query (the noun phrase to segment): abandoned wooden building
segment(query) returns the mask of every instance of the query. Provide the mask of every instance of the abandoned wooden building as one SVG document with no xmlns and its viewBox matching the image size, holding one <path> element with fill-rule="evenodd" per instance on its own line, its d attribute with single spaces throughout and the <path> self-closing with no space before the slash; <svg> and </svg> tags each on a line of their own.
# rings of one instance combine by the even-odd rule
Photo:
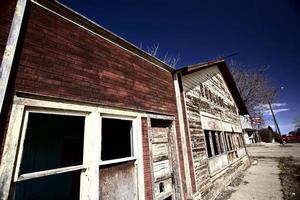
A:
<svg viewBox="0 0 300 200">
<path fill-rule="evenodd" d="M 192 154 L 190 169 L 193 170 L 193 182 L 192 186 L 194 198 L 209 199 L 214 199 L 220 192 L 238 173 L 249 165 L 249 159 L 246 152 L 242 131 L 240 116 L 248 113 L 236 86 L 232 76 L 224 60 L 219 60 L 188 66 L 176 71 L 177 75 L 182 83 L 183 96 L 181 96 L 184 108 L 187 124 L 187 129 L 190 146 Z"/>
<path fill-rule="evenodd" d="M 1 112 L 0 131 L 0 160 L 0 199 L 127 199 L 213 199 L 238 172 L 247 166 L 248 159 L 241 133 L 239 115 L 247 112 L 224 60 L 190 66 L 180 69 L 175 69 L 79 14 L 56 1 L 40 0 L 2 0 L 0 4 L 0 57 L 1 63 L 0 86 L 0 108 Z"/>
</svg>

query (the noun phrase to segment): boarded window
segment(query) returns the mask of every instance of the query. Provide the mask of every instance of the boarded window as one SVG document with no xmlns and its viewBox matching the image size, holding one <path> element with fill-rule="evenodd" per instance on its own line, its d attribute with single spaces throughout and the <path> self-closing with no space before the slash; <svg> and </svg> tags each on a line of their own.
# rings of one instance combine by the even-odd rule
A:
<svg viewBox="0 0 300 200">
<path fill-rule="evenodd" d="M 103 118 L 102 121 L 102 141 L 101 160 L 106 161 L 104 160 L 109 160 L 121 158 L 130 157 L 133 155 L 132 152 L 132 121 L 128 120 L 115 119 L 107 118 Z"/>
</svg>

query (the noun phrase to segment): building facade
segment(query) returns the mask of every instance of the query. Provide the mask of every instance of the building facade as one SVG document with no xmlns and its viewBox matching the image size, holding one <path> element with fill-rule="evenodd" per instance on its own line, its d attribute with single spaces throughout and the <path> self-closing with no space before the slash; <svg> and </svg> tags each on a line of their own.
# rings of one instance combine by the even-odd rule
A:
<svg viewBox="0 0 300 200">
<path fill-rule="evenodd" d="M 229 180 L 222 183 L 216 176 L 232 177 L 243 167 L 247 156 L 239 135 L 240 127 L 237 117 L 244 111 L 243 104 L 235 99 L 236 94 L 226 88 L 227 81 L 221 83 L 224 90 L 218 99 L 215 94 L 221 88 L 214 88 L 212 84 L 216 77 L 206 71 L 185 73 L 186 68 L 178 71 L 56 1 L 38 0 L 3 0 L 0 7 L 0 25 L 1 88 L 0 157 L 0 199 L 181 199 L 214 198 Z M 205 92 L 206 97 L 196 96 L 198 108 L 194 107 L 194 93 L 198 91 L 200 85 L 189 86 L 189 75 L 202 78 L 210 76 L 210 81 L 202 83 L 211 89 Z M 221 74 L 218 79 L 223 80 Z"/>
<path fill-rule="evenodd" d="M 240 115 L 248 113 L 244 105 L 236 87 L 232 77 L 224 60 L 220 60 L 189 66 L 177 71 L 177 76 L 181 78 L 184 107 L 186 111 L 186 118 L 188 137 L 192 156 L 189 168 L 194 171 L 193 194 L 193 199 L 214 199 L 227 184 L 229 184 L 233 177 L 242 170 L 249 166 L 249 160 L 246 151 L 240 119 Z"/>
</svg>

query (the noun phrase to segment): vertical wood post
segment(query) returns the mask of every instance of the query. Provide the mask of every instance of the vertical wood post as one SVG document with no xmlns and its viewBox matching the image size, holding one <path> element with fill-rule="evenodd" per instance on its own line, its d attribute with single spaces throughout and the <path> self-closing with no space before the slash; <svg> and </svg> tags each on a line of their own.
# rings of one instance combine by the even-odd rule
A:
<svg viewBox="0 0 300 200">
<path fill-rule="evenodd" d="M 81 173 L 81 179 L 80 188 L 81 186 L 80 195 L 80 199 L 87 200 L 94 200 L 99 199 L 100 194 L 99 191 L 99 178 L 100 180 L 99 171 L 99 167 L 101 154 L 100 150 L 101 140 L 101 118 L 99 112 L 93 112 L 86 117 L 85 127 L 84 140 L 83 164 L 87 169 Z"/>
<path fill-rule="evenodd" d="M 18 0 L 16 4 L 16 6 L 11 26 L 9 34 L 4 52 L 1 64 L 0 71 L 0 114 L 2 111 L 2 109 L 5 96 L 10 75 L 17 45 L 20 32 L 26 6 L 27 0 Z"/>
<path fill-rule="evenodd" d="M 186 179 L 186 184 L 188 196 L 188 198 L 192 198 L 192 189 L 189 165 L 188 158 L 188 153 L 186 140 L 185 129 L 183 113 L 183 109 L 181 101 L 181 96 L 179 83 L 178 74 L 175 74 L 174 77 L 174 84 L 175 90 L 176 100 L 178 115 L 179 126 L 182 146 L 182 150 L 184 166 L 184 170 Z"/>
<path fill-rule="evenodd" d="M 5 141 L 5 142 L 2 159 L 1 158 L 0 173 L 0 199 L 3 200 L 9 199 L 8 198 L 10 186 L 12 179 L 15 160 L 15 156 L 16 156 L 19 138 L 21 129 L 23 116 L 24 112 L 24 106 L 22 105 L 18 105 L 14 104 L 12 108 L 11 115 L 9 123 L 7 135 Z"/>
</svg>

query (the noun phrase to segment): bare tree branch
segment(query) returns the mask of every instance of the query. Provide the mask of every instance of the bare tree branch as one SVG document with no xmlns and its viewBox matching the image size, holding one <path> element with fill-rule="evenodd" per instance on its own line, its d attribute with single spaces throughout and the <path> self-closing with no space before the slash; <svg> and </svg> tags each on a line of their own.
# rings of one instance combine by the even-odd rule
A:
<svg viewBox="0 0 300 200">
<path fill-rule="evenodd" d="M 243 99 L 245 104 L 252 115 L 256 115 L 262 111 L 259 106 L 260 105 L 265 104 L 269 102 L 273 102 L 276 97 L 277 89 L 271 85 L 271 81 L 265 73 L 269 66 L 263 66 L 256 69 L 250 69 L 242 66 L 236 62 L 232 60 L 229 65 L 232 74 L 235 80 L 240 93 Z"/>
<path fill-rule="evenodd" d="M 181 59 L 179 55 L 177 57 L 171 56 L 168 54 L 168 52 L 161 58 L 159 55 L 159 43 L 157 43 L 153 45 L 149 47 L 150 46 L 147 46 L 146 51 L 151 55 L 157 58 L 162 60 L 165 63 L 175 68 L 177 65 L 180 59 Z M 141 44 L 140 47 L 141 48 L 142 48 Z"/>
<path fill-rule="evenodd" d="M 149 47 L 148 45 L 147 48 L 147 52 L 152 55 L 152 56 L 157 57 L 159 48 L 159 43 L 157 43 Z"/>
</svg>

